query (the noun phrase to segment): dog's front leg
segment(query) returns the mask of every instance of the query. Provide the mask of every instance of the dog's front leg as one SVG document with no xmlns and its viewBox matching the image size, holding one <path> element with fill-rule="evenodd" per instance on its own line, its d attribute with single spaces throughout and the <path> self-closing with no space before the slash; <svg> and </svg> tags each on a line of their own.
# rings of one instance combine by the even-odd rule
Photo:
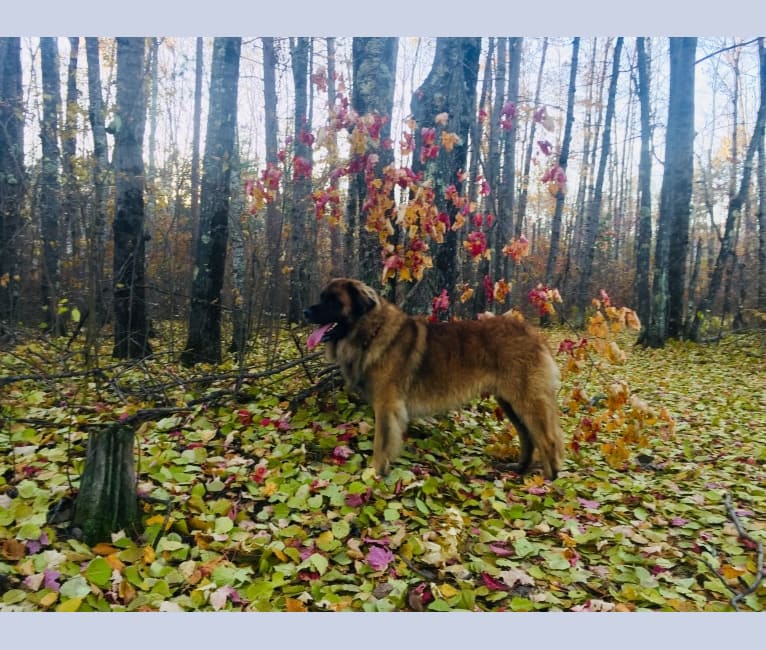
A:
<svg viewBox="0 0 766 650">
<path fill-rule="evenodd" d="M 391 464 L 401 451 L 403 443 L 403 436 L 407 426 L 408 418 L 406 407 L 404 400 L 396 396 L 383 396 L 375 400 L 374 406 L 375 418 L 375 425 L 373 459 L 373 466 L 378 476 L 385 476 L 390 470 Z"/>
</svg>

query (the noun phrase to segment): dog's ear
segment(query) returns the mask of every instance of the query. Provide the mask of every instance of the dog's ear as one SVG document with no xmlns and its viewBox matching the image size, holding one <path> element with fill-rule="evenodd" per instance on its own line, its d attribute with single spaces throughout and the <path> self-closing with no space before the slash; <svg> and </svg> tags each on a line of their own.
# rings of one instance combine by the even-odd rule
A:
<svg viewBox="0 0 766 650">
<path fill-rule="evenodd" d="M 375 290 L 368 286 L 360 282 L 354 282 L 348 285 L 349 296 L 351 304 L 351 310 L 354 316 L 358 318 L 362 316 L 380 304 L 380 298 Z"/>
</svg>

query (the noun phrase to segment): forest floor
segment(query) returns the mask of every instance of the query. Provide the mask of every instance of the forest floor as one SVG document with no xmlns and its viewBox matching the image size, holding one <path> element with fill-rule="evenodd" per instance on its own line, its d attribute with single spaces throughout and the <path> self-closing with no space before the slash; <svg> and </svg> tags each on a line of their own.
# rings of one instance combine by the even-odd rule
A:
<svg viewBox="0 0 766 650">
<path fill-rule="evenodd" d="M 321 398 L 310 397 L 291 412 L 288 399 L 307 387 L 317 361 L 246 380 L 238 400 L 216 398 L 185 407 L 196 399 L 233 386 L 238 369 L 232 365 L 185 370 L 161 356 L 143 362 L 105 367 L 100 374 L 53 377 L 81 370 L 81 356 L 36 340 L 0 355 L 0 611 L 234 610 L 238 611 L 609 610 L 721 611 L 766 609 L 763 548 L 766 543 L 766 354 L 762 335 L 730 335 L 704 346 L 672 342 L 660 351 L 633 347 L 634 335 L 619 339 L 628 359 L 620 365 L 587 364 L 579 373 L 565 373 L 561 396 L 567 451 L 563 471 L 554 483 L 535 472 L 522 478 L 503 470 L 497 459 L 513 457 L 517 442 L 488 399 L 461 411 L 413 423 L 404 453 L 384 481 L 370 470 L 372 412 L 339 389 Z M 136 462 L 142 519 L 142 533 L 122 532 L 91 547 L 80 540 L 68 517 L 83 467 L 88 427 L 129 417 L 141 410 L 162 407 L 136 429 Z M 556 329 L 547 331 L 555 349 L 566 334 Z M 1 378 L 22 375 L 39 378 L 4 382 Z M 264 360 L 248 359 L 252 373 Z"/>
</svg>

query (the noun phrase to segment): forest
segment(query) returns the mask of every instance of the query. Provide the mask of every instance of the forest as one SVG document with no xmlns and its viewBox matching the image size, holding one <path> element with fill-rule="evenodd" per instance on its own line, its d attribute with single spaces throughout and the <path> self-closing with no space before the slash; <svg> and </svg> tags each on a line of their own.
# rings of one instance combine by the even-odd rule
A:
<svg viewBox="0 0 766 650">
<path fill-rule="evenodd" d="M 763 611 L 766 606 L 766 56 L 764 37 L 0 37 L 0 611 Z M 332 277 L 357 278 L 409 313 L 435 322 L 506 316 L 531 322 L 545 334 L 563 376 L 558 396 L 567 453 L 557 479 L 508 471 L 502 462 L 519 456 L 519 437 L 490 398 L 411 424 L 404 452 L 384 478 L 371 469 L 373 412 L 308 343 L 305 310 Z"/>
</svg>

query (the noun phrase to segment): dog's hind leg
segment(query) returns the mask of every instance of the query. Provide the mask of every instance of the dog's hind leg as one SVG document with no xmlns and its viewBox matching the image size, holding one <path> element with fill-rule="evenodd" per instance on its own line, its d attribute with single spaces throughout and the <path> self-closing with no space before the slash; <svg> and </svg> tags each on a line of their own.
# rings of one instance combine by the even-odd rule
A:
<svg viewBox="0 0 766 650">
<path fill-rule="evenodd" d="M 519 474 L 523 474 L 527 472 L 531 463 L 534 449 L 534 446 L 531 434 L 525 423 L 521 420 L 514 410 L 510 402 L 497 395 L 496 399 L 508 418 L 517 430 L 520 441 L 520 456 L 517 463 L 510 463 L 508 466 L 511 470 Z"/>
<path fill-rule="evenodd" d="M 375 426 L 373 456 L 373 466 L 379 477 L 387 474 L 394 459 L 400 454 L 403 443 L 403 436 L 409 420 L 405 403 L 400 397 L 386 398 L 375 399 L 374 409 L 375 413 Z"/>
</svg>

